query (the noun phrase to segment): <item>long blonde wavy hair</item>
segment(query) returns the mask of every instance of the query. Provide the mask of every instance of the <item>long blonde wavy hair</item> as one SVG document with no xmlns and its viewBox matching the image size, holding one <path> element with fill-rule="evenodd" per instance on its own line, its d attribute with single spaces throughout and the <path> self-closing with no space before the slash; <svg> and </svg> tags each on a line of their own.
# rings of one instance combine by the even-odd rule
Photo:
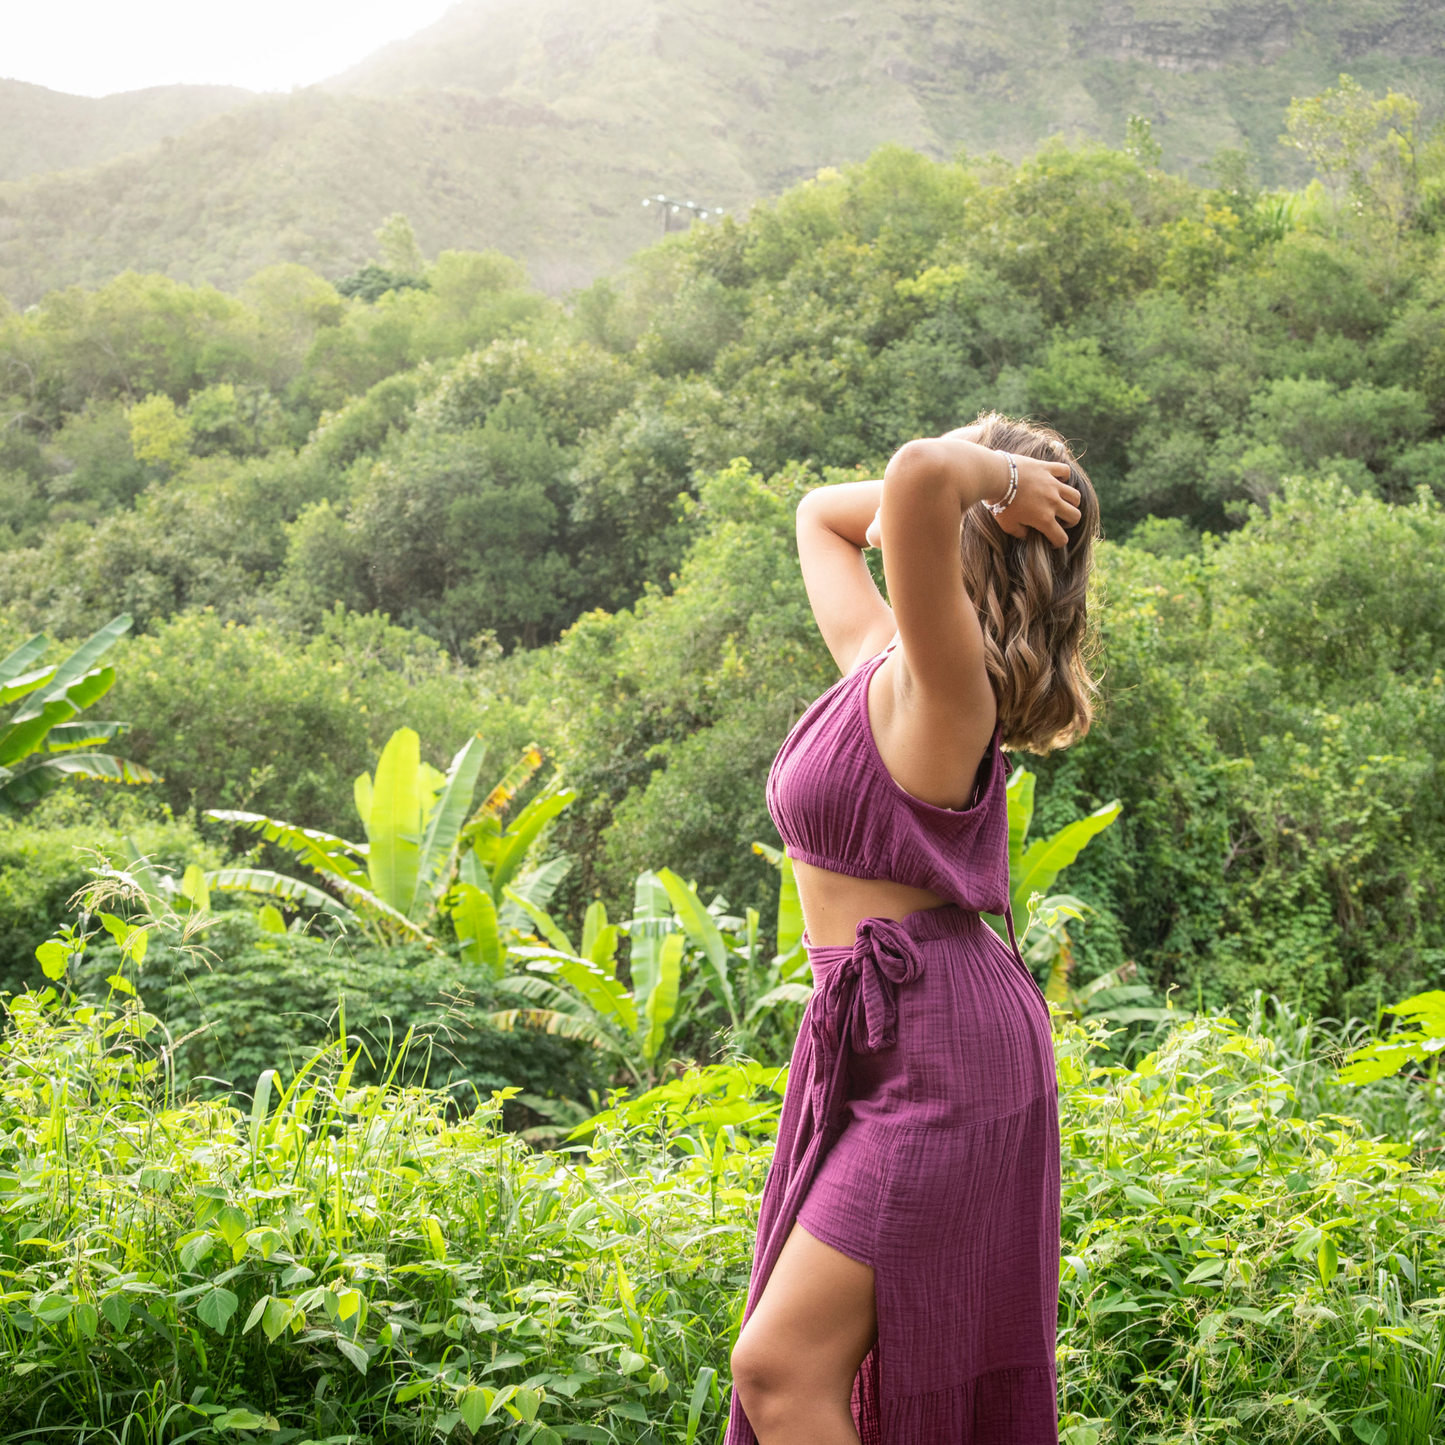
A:
<svg viewBox="0 0 1445 1445">
<path fill-rule="evenodd" d="M 1092 484 L 1062 436 L 1048 427 L 990 412 L 977 418 L 980 445 L 1042 460 L 1066 462 L 1070 469 L 1069 483 L 1081 493 L 1081 520 L 1067 530 L 1068 545 L 1057 549 L 1035 530 L 1022 540 L 1008 535 L 984 507 L 969 508 L 962 525 L 961 550 L 964 583 L 976 608 L 984 635 L 986 665 L 996 696 L 1004 746 L 1042 754 L 1081 738 L 1091 726 L 1096 685 L 1090 671 L 1093 637 L 1087 602 L 1095 542 L 1100 534 L 1098 501 Z"/>
</svg>

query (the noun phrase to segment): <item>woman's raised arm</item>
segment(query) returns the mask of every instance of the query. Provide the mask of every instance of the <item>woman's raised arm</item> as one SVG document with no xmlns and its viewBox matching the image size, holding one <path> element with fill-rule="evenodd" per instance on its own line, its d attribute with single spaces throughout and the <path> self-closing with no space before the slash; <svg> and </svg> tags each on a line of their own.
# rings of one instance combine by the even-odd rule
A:
<svg viewBox="0 0 1445 1445">
<path fill-rule="evenodd" d="M 983 659 L 983 638 L 974 602 L 965 590 L 960 555 L 960 531 L 965 511 L 984 502 L 998 503 L 1008 499 L 1011 483 L 1011 459 L 956 432 L 939 438 L 912 441 L 895 453 L 886 470 L 877 528 L 883 551 L 885 574 L 910 681 L 926 697 L 951 707 L 968 704 L 987 683 Z M 1058 547 L 1068 542 L 1064 527 L 1079 520 L 1078 494 L 1068 483 L 1069 465 L 1019 456 L 1011 458 L 1017 473 L 1017 491 L 997 522 L 1010 535 L 1023 538 L 1032 527 Z"/>
<path fill-rule="evenodd" d="M 842 673 L 846 674 L 887 645 L 895 629 L 893 615 L 877 589 L 863 557 L 867 529 L 877 513 L 883 489 L 882 481 L 863 481 L 820 487 L 808 494 L 798 508 L 796 521 L 799 555 L 808 596 L 822 636 Z"/>
</svg>

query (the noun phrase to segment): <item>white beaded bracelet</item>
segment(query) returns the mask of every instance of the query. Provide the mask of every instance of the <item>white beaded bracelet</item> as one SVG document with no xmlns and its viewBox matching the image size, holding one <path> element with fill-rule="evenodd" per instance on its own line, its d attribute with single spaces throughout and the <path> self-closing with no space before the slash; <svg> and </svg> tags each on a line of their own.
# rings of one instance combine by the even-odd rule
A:
<svg viewBox="0 0 1445 1445">
<path fill-rule="evenodd" d="M 1000 515 L 1009 507 L 1016 497 L 1018 486 L 1018 472 L 1017 459 L 1010 453 L 999 453 L 1005 456 L 1009 467 L 1009 485 L 1005 496 L 1000 502 L 990 502 L 984 499 L 983 504 L 996 518 Z"/>
</svg>

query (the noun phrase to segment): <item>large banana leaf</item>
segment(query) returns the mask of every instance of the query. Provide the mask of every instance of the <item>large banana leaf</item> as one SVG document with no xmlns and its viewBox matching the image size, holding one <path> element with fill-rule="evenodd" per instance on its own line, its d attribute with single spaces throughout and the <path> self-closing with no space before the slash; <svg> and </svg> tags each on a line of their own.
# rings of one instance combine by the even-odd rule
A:
<svg viewBox="0 0 1445 1445">
<path fill-rule="evenodd" d="M 782 1004 L 807 1004 L 814 994 L 813 986 L 797 982 L 786 982 L 779 985 L 756 1000 L 749 1010 L 747 1017 L 749 1022 L 758 1015 Z"/>
<path fill-rule="evenodd" d="M 32 692 L 46 684 L 54 677 L 57 667 L 53 665 L 14 676 L 5 681 L 5 673 L 0 669 L 0 705 L 14 701 Z M 42 636 L 40 640 L 44 643 L 49 641 Z"/>
<path fill-rule="evenodd" d="M 358 923 L 371 922 L 391 924 L 396 930 L 430 946 L 436 946 L 436 940 L 419 925 L 396 910 L 363 886 L 340 874 L 313 865 L 313 869 L 323 880 L 370 916 L 369 920 L 346 909 L 328 894 L 299 880 L 264 870 L 239 869 L 219 870 L 226 874 L 243 875 L 249 874 L 278 879 L 297 889 L 307 891 L 288 894 L 274 888 L 259 888 L 251 891 L 275 892 L 279 896 L 310 900 L 329 899 L 330 907 L 318 901 L 309 901 L 307 906 L 320 908 Z M 241 880 L 233 886 L 245 887 Z M 212 883 L 223 888 L 228 885 Z"/>
<path fill-rule="evenodd" d="M 469 882 L 459 882 L 454 891 L 451 912 L 461 949 L 461 956 L 465 962 L 490 969 L 495 976 L 500 977 L 504 967 L 504 955 L 500 940 L 496 908 L 489 893 Z"/>
<path fill-rule="evenodd" d="M 561 881 L 571 867 L 572 859 L 564 855 L 528 871 L 517 877 L 509 888 L 497 895 L 499 923 L 503 929 L 525 930 L 529 916 L 518 903 L 508 898 L 509 891 L 536 907 L 545 909 Z M 474 860 L 475 856 L 470 850 L 463 854 L 461 872 L 471 880 L 485 877 L 485 870 Z M 489 879 L 477 886 L 491 887 Z"/>
<path fill-rule="evenodd" d="M 573 861 L 570 856 L 561 855 L 515 878 L 510 886 L 517 894 L 540 907 L 547 907 L 557 888 L 570 869 Z"/>
<path fill-rule="evenodd" d="M 518 1009 L 497 1011 L 487 1017 L 494 1026 L 510 1030 L 518 1023 L 564 1037 L 583 1039 L 604 1050 L 625 1056 L 625 1045 L 613 1026 L 595 1012 L 585 1000 L 544 976 L 533 974 L 506 976 L 498 982 L 497 991 L 545 1005 L 540 1009 Z"/>
<path fill-rule="evenodd" d="M 204 873 L 204 882 L 211 890 L 244 892 L 279 898 L 295 907 L 323 911 L 351 923 L 359 922 L 355 914 L 325 891 L 298 879 L 269 870 L 249 868 L 225 868 Z"/>
<path fill-rule="evenodd" d="M 1021 856 L 1018 874 L 1013 881 L 1012 899 L 1016 913 L 1027 907 L 1028 900 L 1035 893 L 1048 893 L 1059 873 L 1073 862 L 1091 839 L 1108 827 L 1119 817 L 1123 806 L 1117 800 L 1068 825 L 1047 839 L 1039 839 L 1025 848 Z"/>
<path fill-rule="evenodd" d="M 670 869 L 661 869 L 657 876 L 663 884 L 675 911 L 689 936 L 702 948 L 705 961 L 704 969 L 708 973 L 721 1001 L 725 1004 L 735 1026 L 739 1023 L 735 998 L 728 971 L 728 953 L 718 928 L 698 897 L 694 887 L 686 883 Z"/>
<path fill-rule="evenodd" d="M 36 801 L 69 777 L 133 784 L 157 781 L 156 775 L 140 765 L 112 755 L 99 753 L 71 753 L 42 761 L 4 779 L 0 784 L 0 812 L 12 814 L 22 806 Z"/>
<path fill-rule="evenodd" d="M 559 1037 L 581 1040 L 601 1049 L 620 1053 L 617 1042 L 597 1020 L 563 1009 L 536 1008 L 497 1010 L 486 1015 L 487 1022 L 500 1030 L 509 1031 L 520 1025 Z M 510 980 L 504 979 L 498 987 L 507 985 Z M 535 984 L 538 980 L 524 980 Z"/>
<path fill-rule="evenodd" d="M 413 729 L 402 727 L 391 735 L 380 756 L 373 784 L 368 827 L 369 844 L 368 865 L 373 894 L 399 915 L 408 916 L 416 891 L 422 827 L 419 736 Z"/>
<path fill-rule="evenodd" d="M 370 838 L 370 816 L 373 791 L 371 775 L 364 772 L 354 780 L 353 791 L 354 802 L 365 832 Z"/>
<path fill-rule="evenodd" d="M 793 863 L 784 851 L 756 841 L 752 846 L 754 852 L 779 868 L 781 876 L 778 911 L 777 940 L 777 951 L 780 958 L 785 958 L 801 945 L 804 929 L 804 923 Z"/>
<path fill-rule="evenodd" d="M 564 789 L 557 792 L 544 794 L 532 800 L 499 838 L 495 860 L 490 869 L 494 894 L 511 881 L 524 862 L 528 851 L 543 827 L 574 801 L 578 795 L 574 790 Z"/>
<path fill-rule="evenodd" d="M 68 751 L 112 740 L 128 731 L 131 724 L 122 722 L 85 719 L 60 724 L 52 728 L 45 741 L 47 751 L 52 753 Z"/>
<path fill-rule="evenodd" d="M 65 694 L 53 697 L 46 701 L 36 701 L 13 717 L 10 725 L 0 736 L 0 765 L 11 764 L 47 745 L 56 729 L 70 724 L 70 720 L 110 690 L 115 680 L 115 670 L 106 667 L 87 674 L 73 684 Z M 124 725 L 102 723 L 97 726 L 119 728 Z M 95 740 L 102 740 L 106 734 L 102 733 Z"/>
<path fill-rule="evenodd" d="M 319 830 L 305 828 L 263 815 L 233 810 L 206 810 L 205 817 L 234 824 L 262 834 L 265 839 L 295 854 L 308 866 L 340 874 L 354 884 L 364 887 L 370 879 L 358 860 L 366 858 L 366 847 Z"/>
<path fill-rule="evenodd" d="M 474 735 L 456 754 L 446 775 L 440 797 L 432 808 L 421 846 L 415 893 L 408 911 L 414 918 L 444 893 L 450 884 L 450 863 L 470 807 L 478 775 L 487 748 L 479 735 Z"/>
<path fill-rule="evenodd" d="M 397 930 L 420 942 L 435 948 L 436 940 L 423 926 L 399 911 L 362 885 L 337 873 L 315 869 L 320 876 L 351 902 L 361 907 L 364 913 L 371 915 L 371 920 L 378 923 L 389 923 Z"/>
<path fill-rule="evenodd" d="M 633 917 L 628 926 L 630 945 L 630 971 L 634 993 L 640 1006 L 645 1008 L 660 975 L 661 957 L 665 940 L 676 929 L 671 901 L 661 879 L 652 870 L 643 870 L 635 880 Z"/>
<path fill-rule="evenodd" d="M 682 935 L 674 933 L 666 939 L 660 953 L 657 983 L 650 992 L 644 1006 L 645 1028 L 641 1038 L 643 1056 L 649 1066 L 653 1064 L 666 1039 L 667 1026 L 676 1013 L 681 979 Z"/>
<path fill-rule="evenodd" d="M 1020 765 L 1008 781 L 1006 793 L 1009 830 L 1008 851 L 1011 876 L 1018 877 L 1025 839 L 1034 814 L 1035 775 Z"/>
<path fill-rule="evenodd" d="M 60 664 L 50 682 L 34 696 L 30 709 L 16 717 L 15 722 L 29 716 L 31 708 L 37 711 L 47 703 L 64 697 L 74 686 L 91 673 L 95 663 L 131 626 L 131 617 L 122 613 L 94 633 Z M 79 707 L 87 706 L 94 696 L 87 701 L 79 703 Z"/>
<path fill-rule="evenodd" d="M 504 897 L 523 911 L 543 937 L 556 949 L 569 956 L 575 956 L 577 950 L 567 935 L 545 910 L 507 886 L 503 891 Z"/>
<path fill-rule="evenodd" d="M 28 688 L 34 686 L 30 678 L 42 678 L 46 671 L 53 673 L 54 669 L 43 669 L 26 675 L 26 670 L 43 655 L 49 645 L 49 638 L 44 633 L 33 636 L 0 661 L 0 688 L 9 688 L 25 681 Z M 0 691 L 0 702 L 13 700 L 23 694 L 18 692 L 7 695 Z"/>
<path fill-rule="evenodd" d="M 85 674 L 74 682 L 66 689 L 64 696 L 81 711 L 92 705 L 111 690 L 116 680 L 116 673 L 113 667 L 96 668 Z"/>
<path fill-rule="evenodd" d="M 619 928 L 609 922 L 605 906 L 599 898 L 589 905 L 584 920 L 581 954 L 610 978 L 615 977 L 617 961 L 616 957 L 621 935 Z"/>
<path fill-rule="evenodd" d="M 43 745 L 47 734 L 58 725 L 68 722 L 76 716 L 79 710 L 70 700 L 62 697 L 50 701 L 15 718 L 0 736 L 0 766 L 8 766 L 39 750 Z"/>
<path fill-rule="evenodd" d="M 588 960 L 547 949 L 528 947 L 514 950 L 516 955 L 533 960 L 528 966 L 530 972 L 548 974 L 562 980 L 601 1018 L 612 1021 L 631 1034 L 637 1032 L 638 1018 L 634 1000 L 620 982 L 609 977 Z"/>
</svg>

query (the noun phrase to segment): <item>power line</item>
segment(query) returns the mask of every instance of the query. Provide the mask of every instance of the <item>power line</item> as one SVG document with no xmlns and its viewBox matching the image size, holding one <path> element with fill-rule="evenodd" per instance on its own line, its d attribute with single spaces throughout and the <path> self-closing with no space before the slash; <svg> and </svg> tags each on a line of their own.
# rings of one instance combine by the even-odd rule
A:
<svg viewBox="0 0 1445 1445">
<path fill-rule="evenodd" d="M 712 215 L 720 216 L 724 214 L 723 208 L 712 208 L 689 201 L 674 200 L 662 194 L 657 195 L 643 198 L 641 203 L 643 207 L 657 206 L 662 216 L 662 230 L 665 235 L 670 228 L 670 216 L 686 211 L 690 212 L 692 216 L 705 221 Z"/>
</svg>

